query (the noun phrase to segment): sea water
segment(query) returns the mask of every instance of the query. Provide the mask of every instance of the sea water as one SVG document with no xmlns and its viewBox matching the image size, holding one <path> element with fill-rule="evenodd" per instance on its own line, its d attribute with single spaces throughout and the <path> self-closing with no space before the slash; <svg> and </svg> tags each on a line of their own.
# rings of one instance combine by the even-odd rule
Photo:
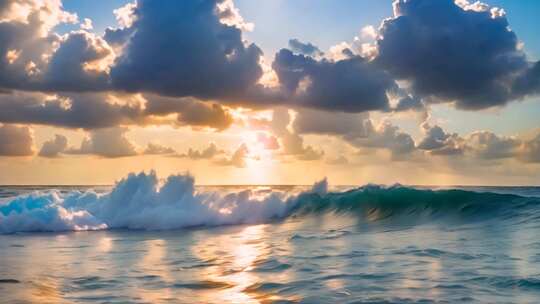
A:
<svg viewBox="0 0 540 304">
<path fill-rule="evenodd" d="M 195 187 L 193 177 L 180 175 L 161 181 L 152 173 L 130 176 L 112 187 L 0 187 L 0 303 L 458 303 L 538 303 L 540 299 L 540 187 L 452 187 L 440 188 L 370 185 L 358 187 L 329 187 L 324 180 L 311 187 L 252 187 Z"/>
</svg>

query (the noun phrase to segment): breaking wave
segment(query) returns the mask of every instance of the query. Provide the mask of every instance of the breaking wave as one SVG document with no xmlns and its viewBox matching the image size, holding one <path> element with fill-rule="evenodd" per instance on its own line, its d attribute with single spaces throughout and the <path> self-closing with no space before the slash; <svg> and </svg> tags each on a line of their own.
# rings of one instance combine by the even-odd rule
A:
<svg viewBox="0 0 540 304">
<path fill-rule="evenodd" d="M 421 220 L 431 221 L 440 218 L 473 219 L 494 218 L 539 218 L 540 198 L 506 194 L 460 190 L 424 190 L 397 185 L 389 187 L 370 185 L 342 192 L 329 192 L 326 179 L 316 183 L 311 189 L 301 192 L 245 190 L 233 192 L 222 190 L 196 191 L 193 177 L 186 175 L 175 175 L 168 178 L 161 184 L 155 172 L 130 175 L 116 184 L 110 192 L 104 194 L 91 191 L 71 191 L 67 193 L 59 191 L 36 192 L 29 195 L 22 195 L 0 205 L 0 233 L 47 231 L 65 231 L 121 229 L 167 230 L 201 226 L 213 226 L 237 224 L 255 224 L 288 218 L 330 213 L 351 215 L 368 221 L 403 220 L 409 223 L 416 223 Z"/>
</svg>

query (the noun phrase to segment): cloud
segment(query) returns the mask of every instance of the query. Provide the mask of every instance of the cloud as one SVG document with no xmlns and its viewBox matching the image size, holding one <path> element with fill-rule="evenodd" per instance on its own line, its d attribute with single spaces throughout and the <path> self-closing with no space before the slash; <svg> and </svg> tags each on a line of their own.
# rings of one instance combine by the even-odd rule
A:
<svg viewBox="0 0 540 304">
<path fill-rule="evenodd" d="M 164 97 L 153 95 L 144 95 L 147 100 L 146 107 L 146 113 L 149 115 L 160 115 L 177 114 L 177 122 L 181 125 L 188 125 L 198 127 L 209 127 L 218 130 L 223 130 L 231 126 L 234 120 L 229 111 L 221 105 L 216 103 L 201 102 L 192 98 L 176 98 Z"/>
<path fill-rule="evenodd" d="M 322 159 L 325 153 L 323 150 L 317 150 L 311 146 L 305 146 L 301 152 L 302 153 L 298 153 L 297 157 L 299 160 L 308 161 L 313 161 Z"/>
<path fill-rule="evenodd" d="M 378 32 L 376 28 L 375 30 L 375 27 L 371 25 L 370 25 L 363 27 L 360 32 L 362 38 L 365 39 L 376 39 L 378 35 Z"/>
<path fill-rule="evenodd" d="M 288 43 L 289 45 L 290 50 L 294 52 L 313 57 L 322 56 L 324 53 L 316 46 L 310 43 L 303 43 L 297 39 L 290 39 Z"/>
<path fill-rule="evenodd" d="M 217 156 L 225 153 L 225 151 L 221 149 L 219 149 L 215 143 L 211 143 L 208 147 L 203 150 L 197 150 L 190 148 L 189 149 L 187 153 L 185 154 L 177 155 L 180 157 L 186 157 L 194 160 L 205 159 L 211 159 Z"/>
<path fill-rule="evenodd" d="M 100 61 L 105 60 L 112 55 L 113 51 L 104 39 L 93 34 L 83 31 L 69 33 L 68 37 L 60 41 L 60 46 L 53 54 L 42 76 L 37 77 L 37 82 L 35 89 L 43 91 L 63 91 L 72 92 L 101 91 L 109 89 L 109 77 L 106 71 L 100 65 Z"/>
<path fill-rule="evenodd" d="M 68 141 L 66 137 L 65 136 L 56 134 L 54 139 L 51 139 L 43 143 L 43 145 L 39 152 L 38 156 L 49 158 L 55 158 L 59 156 L 60 154 L 65 152 L 68 146 Z"/>
<path fill-rule="evenodd" d="M 47 125 L 69 128 L 80 128 L 89 129 L 106 128 L 125 125 L 169 124 L 199 128 L 212 128 L 220 131 L 232 126 L 234 119 L 228 109 L 218 104 L 202 102 L 191 98 L 168 98 L 151 95 L 147 96 L 129 95 L 114 95 L 107 93 L 76 93 L 51 96 L 39 93 L 17 92 L 0 95 L 0 122 L 7 123 L 21 123 Z M 176 114 L 176 119 L 164 119 L 171 114 Z"/>
<path fill-rule="evenodd" d="M 295 131 L 300 134 L 310 134 L 327 135 L 340 136 L 352 138 L 357 137 L 367 137 L 366 121 L 369 119 L 369 114 L 365 113 L 360 113 L 356 114 L 336 112 L 328 112 L 316 110 L 302 109 L 298 111 L 292 126 Z"/>
<path fill-rule="evenodd" d="M 90 129 L 112 127 L 120 125 L 137 124 L 144 124 L 147 119 L 144 114 L 141 104 L 123 104 L 113 103 L 111 96 L 104 93 L 96 94 L 73 94 L 59 95 L 52 98 L 44 94 L 34 93 L 15 92 L 11 94 L 0 94 L 0 122 L 7 123 L 20 123 L 48 125 L 70 128 L 79 128 Z"/>
<path fill-rule="evenodd" d="M 346 112 L 390 111 L 387 94 L 400 90 L 407 91 L 392 110 L 401 111 L 422 109 L 424 103 L 455 101 L 458 107 L 472 110 L 505 104 L 511 100 L 538 93 L 540 86 L 540 63 L 529 63 L 515 35 L 509 28 L 504 12 L 480 3 L 471 4 L 466 1 L 395 0 L 394 17 L 384 20 L 379 32 L 369 25 L 362 30 L 363 36 L 377 41 L 367 46 L 344 42 L 332 47 L 325 59 L 317 46 L 294 39 L 289 42 L 290 49 L 282 49 L 276 55 L 271 70 L 264 73 L 277 76 L 278 87 L 266 87 L 260 83 L 263 75 L 262 51 L 254 44 L 246 43 L 241 32 L 253 29 L 253 24 L 245 21 L 232 0 L 176 1 L 172 0 L 156 1 L 145 0 L 129 3 L 114 11 L 119 27 L 108 28 L 102 37 L 88 31 L 91 24 L 89 18 L 79 22 L 77 16 L 64 10 L 60 1 L 25 0 L 21 1 L 4 1 L 1 14 L 4 18 L 0 25 L 0 88 L 6 90 L 35 91 L 63 94 L 77 92 L 110 92 L 152 93 L 157 95 L 212 100 L 212 105 L 189 111 L 179 118 L 180 124 L 205 125 L 208 115 L 216 115 L 214 129 L 225 129 L 231 121 L 218 103 L 231 106 L 240 105 L 253 108 L 265 108 L 280 105 Z M 84 28 L 61 35 L 54 32 L 54 28 L 63 23 L 79 23 Z M 405 80 L 405 88 L 399 88 L 396 79 Z"/>
<path fill-rule="evenodd" d="M 225 99 L 239 94 L 256 84 L 262 73 L 259 63 L 262 52 L 256 45 L 252 44 L 246 46 L 242 38 L 242 31 L 235 24 L 227 25 L 221 19 L 228 19 L 235 12 L 229 8 L 221 12 L 217 11 L 217 5 L 225 2 L 216 0 L 186 1 L 166 0 L 162 1 L 140 0 L 137 4 L 137 8 L 133 10 L 134 20 L 129 28 L 134 30 L 122 54 L 118 57 L 111 71 L 111 79 L 115 88 L 131 92 L 153 92 L 161 95 L 183 97 L 191 96 L 202 99 L 220 98 Z"/>
<path fill-rule="evenodd" d="M 523 72 L 515 81 L 513 89 L 515 94 L 519 96 L 539 94 L 540 92 L 540 60 L 534 64 L 530 66 L 530 68 Z"/>
<path fill-rule="evenodd" d="M 89 136 L 82 141 L 80 148 L 76 149 L 69 149 L 65 152 L 68 154 L 85 154 L 96 155 L 108 158 L 113 158 L 133 156 L 138 155 L 134 144 L 124 136 L 128 129 L 119 127 L 114 128 L 100 129 L 91 131 Z"/>
<path fill-rule="evenodd" d="M 117 9 L 113 10 L 113 15 L 114 14 L 118 24 L 119 24 L 121 28 L 127 28 L 131 27 L 133 23 L 136 19 L 137 18 L 136 11 L 137 7 L 137 3 L 135 0 L 134 2 L 130 2 L 121 7 Z"/>
<path fill-rule="evenodd" d="M 391 152 L 393 157 L 397 159 L 413 152 L 415 149 L 414 141 L 411 136 L 388 122 L 384 122 L 375 126 L 367 113 L 336 113 L 303 109 L 298 112 L 293 125 L 294 130 L 300 134 L 329 135 L 341 138 L 346 142 L 355 147 L 360 148 L 370 148 L 385 149 Z"/>
<path fill-rule="evenodd" d="M 455 101 L 457 107 L 464 109 L 473 110 L 502 105 L 518 97 L 512 90 L 514 79 L 528 68 L 528 63 L 514 32 L 510 30 L 508 22 L 503 12 L 482 4 L 469 5 L 466 1 L 461 1 L 462 7 L 450 0 L 433 1 L 429 0 L 395 0 L 394 5 L 394 17 L 387 19 L 382 23 L 377 41 L 378 55 L 375 62 L 396 77 L 411 82 L 412 93 L 421 97 L 429 97 L 432 102 L 445 101 Z"/>
<path fill-rule="evenodd" d="M 488 160 L 491 159 L 501 159 L 516 156 L 517 151 L 521 144 L 521 140 L 513 137 L 500 136 L 488 131 L 476 131 L 469 135 L 466 140 L 467 149 L 471 150 L 475 157 Z"/>
<path fill-rule="evenodd" d="M 34 154 L 33 145 L 33 138 L 31 129 L 27 127 L 22 127 L 11 125 L 0 125 L 0 156 L 30 156 Z"/>
<path fill-rule="evenodd" d="M 221 22 L 229 26 L 234 26 L 242 30 L 247 31 L 253 31 L 255 24 L 245 21 L 241 15 L 239 9 L 235 7 L 233 0 L 223 0 L 217 2 L 217 9 L 219 18 Z"/>
<path fill-rule="evenodd" d="M 216 164 L 223 166 L 233 166 L 239 168 L 243 168 L 247 166 L 246 160 L 248 156 L 249 152 L 248 146 L 244 143 L 243 143 L 234 151 L 231 157 L 227 158 L 222 158 L 215 161 Z"/>
<path fill-rule="evenodd" d="M 103 37 L 103 38 L 110 46 L 122 49 L 122 48 L 130 38 L 134 31 L 133 28 L 107 28 Z"/>
<path fill-rule="evenodd" d="M 520 147 L 520 151 L 518 152 L 518 156 L 522 161 L 530 163 L 540 163 L 540 134 L 537 135 L 537 136 L 530 140 L 523 142 L 522 146 Z"/>
<path fill-rule="evenodd" d="M 333 158 L 327 159 L 326 163 L 330 165 L 338 166 L 341 165 L 345 165 L 349 163 L 349 161 L 345 156 L 341 155 L 339 157 L 335 158 Z"/>
<path fill-rule="evenodd" d="M 28 0 L 26 1 L 9 1 L 4 7 L 9 9 L 3 11 L 4 18 L 0 24 L 0 87 L 6 89 L 55 92 L 62 91 L 88 91 L 105 90 L 109 88 L 108 74 L 106 70 L 106 60 L 112 61 L 113 52 L 106 42 L 100 37 L 92 33 L 82 30 L 71 32 L 64 35 L 60 35 L 51 31 L 61 23 L 77 23 L 77 16 L 63 10 L 61 1 L 50 1 Z"/>
<path fill-rule="evenodd" d="M 328 52 L 325 56 L 325 58 L 329 60 L 334 62 L 349 59 L 355 56 L 354 52 L 352 51 L 353 47 L 350 43 L 344 42 L 342 42 L 330 47 Z M 369 57 L 365 57 L 363 58 L 367 58 Z"/>
<path fill-rule="evenodd" d="M 93 29 L 93 24 L 92 20 L 88 18 L 84 18 L 82 22 L 80 24 L 81 29 L 89 31 Z"/>
<path fill-rule="evenodd" d="M 415 143 L 410 135 L 400 130 L 399 127 L 393 125 L 389 122 L 381 122 L 378 126 L 373 125 L 372 121 L 368 120 L 366 123 L 367 137 L 350 138 L 349 141 L 352 145 L 361 148 L 368 148 L 385 149 L 391 152 L 392 158 L 397 160 L 402 158 L 411 153 L 415 150 Z"/>
<path fill-rule="evenodd" d="M 156 143 L 149 143 L 143 153 L 143 154 L 148 155 L 160 155 L 173 154 L 177 152 L 173 149 L 174 148 L 164 146 Z"/>
<path fill-rule="evenodd" d="M 135 12 L 137 8 L 137 4 L 135 0 L 135 2 L 128 3 L 121 7 L 112 11 L 115 16 L 119 27 L 109 27 L 105 30 L 104 39 L 112 46 L 118 48 L 124 46 L 134 32 L 134 28 L 132 26 L 133 22 L 136 20 L 136 16 Z"/>
<path fill-rule="evenodd" d="M 290 130 L 288 126 L 291 122 L 292 118 L 288 110 L 281 108 L 273 110 L 273 115 L 270 128 L 271 127 L 272 132 L 279 138 L 283 154 L 296 156 L 300 160 L 318 160 L 322 158 L 325 152 L 316 150 L 311 146 L 305 146 L 302 136 Z"/>
<path fill-rule="evenodd" d="M 400 98 L 397 103 L 392 109 L 394 111 L 398 112 L 411 111 L 409 110 L 418 111 L 425 110 L 425 106 L 421 99 L 415 96 L 407 95 L 405 95 Z"/>
<path fill-rule="evenodd" d="M 518 157 L 519 148 L 522 146 L 522 142 L 519 138 L 498 135 L 488 131 L 475 131 L 466 136 L 462 137 L 456 133 L 448 133 L 438 126 L 434 126 L 424 123 L 422 127 L 425 134 L 424 138 L 418 143 L 417 148 L 428 152 L 433 155 L 441 155 L 445 156 L 454 155 L 461 155 L 479 160 L 495 160 Z"/>
<path fill-rule="evenodd" d="M 459 135 L 455 133 L 451 134 L 446 133 L 442 128 L 436 125 L 432 126 L 427 123 L 423 123 L 422 127 L 424 134 L 424 136 L 417 145 L 418 149 L 426 151 L 434 155 L 458 155 L 463 154 L 464 150 L 464 146 L 465 142 Z"/>
<path fill-rule="evenodd" d="M 272 135 L 267 135 L 267 134 L 263 132 L 259 132 L 257 135 L 257 141 L 261 143 L 265 149 L 270 150 L 278 150 L 280 149 L 280 145 L 277 137 Z"/>
<path fill-rule="evenodd" d="M 356 56 L 338 61 L 332 61 L 325 59 L 317 60 L 311 57 L 300 54 L 295 54 L 287 49 L 282 49 L 276 55 L 272 66 L 278 77 L 283 93 L 292 106 L 321 109 L 329 111 L 360 112 L 375 110 L 384 110 L 388 108 L 387 91 L 394 90 L 398 87 L 393 80 L 386 72 L 382 71 L 360 56 Z"/>
</svg>

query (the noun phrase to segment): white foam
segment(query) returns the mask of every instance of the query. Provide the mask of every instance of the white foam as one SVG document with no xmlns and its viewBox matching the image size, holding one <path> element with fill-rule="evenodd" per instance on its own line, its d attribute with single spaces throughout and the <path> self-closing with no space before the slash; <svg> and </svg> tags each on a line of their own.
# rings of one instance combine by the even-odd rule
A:
<svg viewBox="0 0 540 304">
<path fill-rule="evenodd" d="M 230 224 L 249 224 L 266 222 L 272 219 L 285 217 L 295 205 L 297 196 L 289 193 L 273 191 L 262 195 L 251 190 L 228 193 L 220 191 L 199 192 L 195 190 L 193 177 L 186 175 L 174 175 L 169 177 L 160 188 L 156 173 L 148 173 L 132 174 L 118 183 L 110 193 L 99 195 L 92 191 L 84 192 L 76 191 L 64 194 L 57 191 L 21 196 L 0 206 L 0 232 L 5 233 L 32 231 L 92 230 L 114 228 L 157 230 L 174 229 L 197 226 L 212 226 Z M 324 180 L 315 185 L 310 192 L 325 193 L 328 183 Z"/>
</svg>

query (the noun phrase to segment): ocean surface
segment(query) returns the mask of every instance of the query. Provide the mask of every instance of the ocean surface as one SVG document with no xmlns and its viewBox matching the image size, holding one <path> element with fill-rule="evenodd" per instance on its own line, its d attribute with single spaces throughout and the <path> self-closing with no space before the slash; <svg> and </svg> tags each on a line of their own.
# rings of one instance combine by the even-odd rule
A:
<svg viewBox="0 0 540 304">
<path fill-rule="evenodd" d="M 540 187 L 449 187 L 441 188 L 371 185 L 330 188 L 324 180 L 312 186 L 281 186 L 196 187 L 192 177 L 180 175 L 161 181 L 152 173 L 129 176 L 112 187 L 0 187 L 0 303 L 436 303 L 540 303 Z"/>
</svg>

